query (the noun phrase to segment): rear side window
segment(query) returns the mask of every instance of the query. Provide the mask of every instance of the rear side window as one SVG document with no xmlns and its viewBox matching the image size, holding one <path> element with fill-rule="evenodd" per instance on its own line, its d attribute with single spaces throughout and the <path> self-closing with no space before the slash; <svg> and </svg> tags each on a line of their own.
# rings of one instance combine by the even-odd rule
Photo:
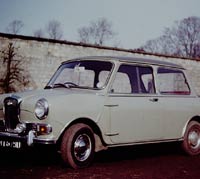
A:
<svg viewBox="0 0 200 179">
<path fill-rule="evenodd" d="M 158 74 L 159 90 L 161 94 L 176 95 L 189 95 L 190 93 L 190 89 L 184 74 L 181 70 L 177 69 L 173 69 L 160 67 L 159 69 L 158 67 Z"/>
</svg>

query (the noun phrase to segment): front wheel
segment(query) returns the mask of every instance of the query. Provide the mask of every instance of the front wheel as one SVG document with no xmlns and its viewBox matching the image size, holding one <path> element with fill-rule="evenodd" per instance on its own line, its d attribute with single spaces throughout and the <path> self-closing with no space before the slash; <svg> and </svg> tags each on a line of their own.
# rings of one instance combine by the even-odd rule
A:
<svg viewBox="0 0 200 179">
<path fill-rule="evenodd" d="M 61 148 L 61 154 L 63 161 L 71 166 L 71 167 L 76 169 L 79 168 L 87 167 L 92 161 L 94 156 L 94 152 L 95 144 L 94 135 L 92 129 L 87 125 L 80 123 L 78 124 L 72 125 L 70 128 L 66 130 L 62 139 Z"/>
<path fill-rule="evenodd" d="M 189 123 L 186 130 L 184 137 L 183 143 L 182 144 L 183 148 L 187 154 L 188 153 L 190 155 L 196 155 L 200 154 L 200 123 L 196 122 L 197 121 L 193 121 Z"/>
</svg>

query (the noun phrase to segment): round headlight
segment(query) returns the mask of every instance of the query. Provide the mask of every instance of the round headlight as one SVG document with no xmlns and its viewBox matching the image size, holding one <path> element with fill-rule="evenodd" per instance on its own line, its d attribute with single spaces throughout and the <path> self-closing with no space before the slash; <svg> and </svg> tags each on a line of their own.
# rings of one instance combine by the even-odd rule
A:
<svg viewBox="0 0 200 179">
<path fill-rule="evenodd" d="M 35 114 L 37 118 L 41 120 L 46 118 L 48 114 L 49 108 L 49 107 L 48 103 L 46 99 L 43 98 L 41 99 L 36 102 L 35 109 Z"/>
</svg>

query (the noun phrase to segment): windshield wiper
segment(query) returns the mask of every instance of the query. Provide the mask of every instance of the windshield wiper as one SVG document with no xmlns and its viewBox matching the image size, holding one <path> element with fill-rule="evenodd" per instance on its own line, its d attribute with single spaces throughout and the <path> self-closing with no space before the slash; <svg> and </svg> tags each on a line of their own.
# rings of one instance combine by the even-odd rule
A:
<svg viewBox="0 0 200 179">
<path fill-rule="evenodd" d="M 45 89 L 52 89 L 52 85 L 49 85 L 45 86 L 44 90 Z"/>
<path fill-rule="evenodd" d="M 56 83 L 52 85 L 46 86 L 45 89 L 50 89 L 62 87 L 70 89 L 68 88 L 79 88 L 81 87 L 76 84 L 71 82 L 66 82 L 64 83 Z"/>
<path fill-rule="evenodd" d="M 46 86 L 45 89 L 50 89 L 62 87 L 66 88 L 70 88 L 68 86 L 61 83 L 57 83 L 55 84 Z"/>
</svg>

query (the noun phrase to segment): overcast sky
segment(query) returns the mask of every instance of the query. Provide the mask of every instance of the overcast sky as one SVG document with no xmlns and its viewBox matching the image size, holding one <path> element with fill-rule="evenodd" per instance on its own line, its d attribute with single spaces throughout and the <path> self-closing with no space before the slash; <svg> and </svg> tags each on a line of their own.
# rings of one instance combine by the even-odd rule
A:
<svg viewBox="0 0 200 179">
<path fill-rule="evenodd" d="M 64 34 L 64 39 L 70 41 L 78 41 L 77 29 L 83 26 L 88 26 L 91 21 L 103 17 L 112 22 L 113 29 L 117 34 L 115 42 L 116 43 L 120 42 L 120 47 L 130 49 L 138 48 L 146 43 L 146 41 L 157 37 L 161 35 L 165 27 L 171 27 L 175 21 L 191 16 L 196 16 L 200 17 L 200 0 L 0 0 L 0 31 L 4 32 L 7 25 L 12 21 L 17 19 L 23 21 L 24 25 L 23 30 L 20 32 L 24 35 L 33 35 L 34 31 L 44 27 L 51 20 L 57 20 L 61 23 Z"/>
</svg>

